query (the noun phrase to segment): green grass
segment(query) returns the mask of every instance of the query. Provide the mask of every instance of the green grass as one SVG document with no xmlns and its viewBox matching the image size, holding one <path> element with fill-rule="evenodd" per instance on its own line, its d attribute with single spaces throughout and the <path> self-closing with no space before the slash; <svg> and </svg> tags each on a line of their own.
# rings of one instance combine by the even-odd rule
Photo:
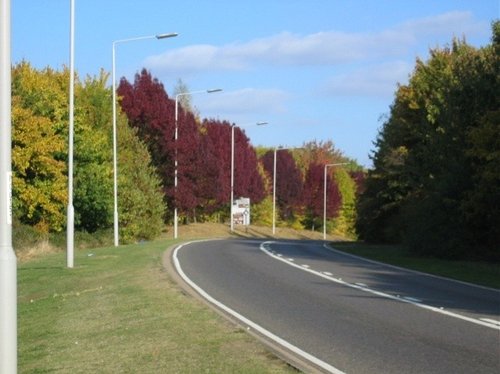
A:
<svg viewBox="0 0 500 374">
<path fill-rule="evenodd" d="M 197 300 L 185 296 L 164 271 L 161 261 L 162 254 L 173 241 L 161 241 L 127 246 L 76 251 L 75 269 L 66 269 L 65 253 L 51 254 L 20 264 L 18 268 L 18 333 L 19 373 L 221 373 L 289 373 L 295 370 L 268 352 L 264 346 Z"/>
<path fill-rule="evenodd" d="M 406 268 L 446 277 L 489 287 L 500 288 L 500 264 L 476 261 L 455 261 L 424 257 L 416 257 L 401 247 L 389 245 L 374 245 L 357 242 L 332 242 L 332 247 L 350 253 L 363 257 L 382 262 Z"/>
</svg>

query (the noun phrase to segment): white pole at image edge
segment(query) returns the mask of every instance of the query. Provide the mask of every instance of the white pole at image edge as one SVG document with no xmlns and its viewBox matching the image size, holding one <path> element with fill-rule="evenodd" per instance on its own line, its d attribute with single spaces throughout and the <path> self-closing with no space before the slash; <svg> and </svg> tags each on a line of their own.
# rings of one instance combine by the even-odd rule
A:
<svg viewBox="0 0 500 374">
<path fill-rule="evenodd" d="M 0 374 L 10 374 L 17 373 L 17 260 L 12 245 L 12 181 L 11 158 L 11 32 L 10 28 L 11 14 L 10 0 L 0 0 Z"/>
</svg>

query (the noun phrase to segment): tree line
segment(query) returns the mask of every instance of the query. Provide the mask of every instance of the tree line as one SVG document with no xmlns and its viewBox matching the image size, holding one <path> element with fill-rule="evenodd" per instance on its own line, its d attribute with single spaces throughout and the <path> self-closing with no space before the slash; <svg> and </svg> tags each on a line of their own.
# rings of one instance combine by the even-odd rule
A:
<svg viewBox="0 0 500 374">
<path fill-rule="evenodd" d="M 131 83 L 122 78 L 117 91 L 119 97 L 118 134 L 118 203 L 120 223 L 120 237 L 126 242 L 153 238 L 173 222 L 173 207 L 178 206 L 181 222 L 229 222 L 231 133 L 233 126 L 235 134 L 235 163 L 234 196 L 250 197 L 252 204 L 252 222 L 267 225 L 272 221 L 272 161 L 274 149 L 253 146 L 243 130 L 226 120 L 200 119 L 191 106 L 188 97 L 180 102 L 178 121 L 178 140 L 175 142 L 175 101 L 169 97 L 163 85 L 146 70 L 142 70 Z M 28 61 L 22 61 L 12 68 L 12 129 L 13 211 L 16 224 L 33 225 L 39 232 L 57 232 L 65 229 L 67 201 L 68 98 L 69 70 L 58 71 L 49 67 L 39 70 L 32 67 Z M 323 167 L 324 163 L 349 162 L 347 167 L 328 171 L 328 231 L 354 236 L 355 202 L 361 167 L 334 148 L 332 141 L 322 142 L 310 141 L 299 150 L 277 152 L 277 201 L 278 223 L 300 228 L 322 228 L 322 205 Z M 112 108 L 112 92 L 107 83 L 110 74 L 102 70 L 98 76 L 75 80 L 74 189 L 75 226 L 77 230 L 89 232 L 111 228 L 113 221 Z M 178 161 L 178 188 L 174 189 L 175 157 Z"/>
<path fill-rule="evenodd" d="M 407 84 L 398 86 L 393 102 L 374 143 L 373 168 L 368 173 L 334 146 L 332 141 L 308 141 L 299 149 L 276 151 L 276 170 L 277 224 L 320 231 L 326 225 L 327 232 L 357 237 L 366 241 L 403 244 L 415 253 L 450 258 L 499 259 L 500 225 L 500 112 L 499 108 L 500 22 L 495 20 L 491 44 L 477 49 L 456 38 L 448 47 L 431 49 L 428 61 L 418 59 Z M 122 78 L 118 87 L 118 192 L 121 238 L 126 242 L 153 238 L 173 222 L 173 208 L 178 207 L 181 222 L 228 222 L 230 209 L 230 180 L 231 130 L 235 131 L 235 161 L 234 196 L 250 197 L 252 205 L 252 223 L 271 226 L 274 161 L 274 148 L 253 146 L 243 130 L 227 120 L 201 118 L 191 106 L 188 94 L 182 97 L 179 108 L 177 142 L 175 138 L 175 100 L 168 95 L 162 83 L 143 69 L 131 83 Z M 12 68 L 12 129 L 13 211 L 16 224 L 30 225 L 43 232 L 64 230 L 67 200 L 68 70 L 36 69 L 23 60 Z M 109 74 L 102 70 L 98 76 L 76 79 L 75 98 L 74 206 L 76 229 L 88 232 L 112 228 L 113 183 L 112 148 L 112 91 L 108 84 Z M 327 169 L 327 220 L 323 223 L 323 192 L 325 164 L 348 163 Z M 174 186 L 175 158 L 178 162 L 178 187 Z M 189 91 L 181 81 L 177 87 L 181 94 Z"/>
<path fill-rule="evenodd" d="M 492 43 L 482 48 L 474 48 L 462 40 L 455 39 L 450 46 L 432 49 L 428 61 L 418 60 L 407 84 L 398 86 L 393 104 L 375 142 L 376 149 L 372 156 L 374 168 L 368 172 L 364 192 L 358 201 L 357 230 L 361 238 L 371 242 L 387 242 L 404 243 L 415 253 L 449 258 L 500 259 L 500 80 L 500 21 L 492 23 Z"/>
<path fill-rule="evenodd" d="M 234 197 L 249 197 L 252 205 L 252 221 L 258 224 L 265 224 L 272 221 L 272 181 L 274 170 L 274 148 L 254 147 L 242 129 L 226 120 L 212 119 L 199 119 L 187 100 L 178 106 L 177 142 L 175 138 L 175 99 L 169 97 L 162 83 L 143 68 L 130 83 L 123 77 L 117 89 L 122 110 L 142 141 L 147 145 L 162 183 L 166 207 L 178 207 L 182 222 L 205 221 L 228 222 L 230 213 L 231 143 L 231 133 L 233 126 L 235 135 L 234 180 Z M 327 176 L 329 189 L 327 210 L 330 230 L 343 234 L 354 235 L 354 208 L 357 185 L 351 174 L 360 173 L 361 167 L 334 148 L 333 143 L 312 141 L 304 144 L 300 150 L 284 150 L 277 152 L 276 159 L 277 180 L 276 187 L 278 218 L 285 224 L 299 228 L 322 228 L 323 202 L 323 167 L 325 163 L 342 162 L 350 163 L 347 168 L 330 171 Z M 174 180 L 176 158 L 177 165 L 178 185 L 175 189 Z M 172 208 L 166 211 L 166 221 L 172 221 Z"/>
</svg>

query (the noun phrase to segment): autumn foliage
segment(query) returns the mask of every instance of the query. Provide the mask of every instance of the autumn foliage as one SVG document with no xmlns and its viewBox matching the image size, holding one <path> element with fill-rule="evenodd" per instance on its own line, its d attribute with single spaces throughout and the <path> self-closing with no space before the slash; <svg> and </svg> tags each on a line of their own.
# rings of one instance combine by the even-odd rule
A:
<svg viewBox="0 0 500 374">
<path fill-rule="evenodd" d="M 146 70 L 141 70 L 131 83 L 122 78 L 118 88 L 118 169 L 118 199 L 120 235 L 123 242 L 154 238 L 167 225 L 172 224 L 173 208 L 177 206 L 180 222 L 206 221 L 229 222 L 231 183 L 231 145 L 234 132 L 234 198 L 249 197 L 252 205 L 252 223 L 268 225 L 272 218 L 272 187 L 275 149 L 256 150 L 242 129 L 227 120 L 199 119 L 190 106 L 189 96 L 178 102 L 178 121 L 175 120 L 175 100 L 168 95 L 162 83 Z M 39 71 L 24 61 L 13 68 L 13 159 L 14 215 L 19 222 L 33 226 L 43 232 L 64 230 L 66 222 L 67 184 L 67 105 L 68 71 L 56 71 L 49 68 Z M 76 80 L 75 97 L 74 205 L 76 229 L 89 232 L 111 228 L 113 223 L 112 107 L 111 92 L 107 84 L 108 74 L 102 71 L 99 76 L 86 78 L 83 82 Z M 278 224 L 302 228 L 320 229 L 324 223 L 322 219 L 323 183 L 322 169 L 325 163 L 348 160 L 330 142 L 322 143 L 306 143 L 300 152 L 276 150 L 276 195 Z M 353 232 L 347 229 L 342 232 L 338 230 L 343 212 L 343 191 L 333 173 L 328 173 L 328 231 L 347 234 Z M 176 159 L 178 183 L 175 187 Z M 361 170 L 353 163 L 353 170 Z"/>
</svg>

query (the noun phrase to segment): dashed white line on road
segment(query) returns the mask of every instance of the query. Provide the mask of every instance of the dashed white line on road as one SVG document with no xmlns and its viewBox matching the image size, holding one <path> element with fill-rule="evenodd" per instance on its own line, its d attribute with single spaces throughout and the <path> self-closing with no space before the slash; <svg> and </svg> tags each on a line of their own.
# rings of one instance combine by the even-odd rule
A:
<svg viewBox="0 0 500 374">
<path fill-rule="evenodd" d="M 500 330 L 500 324 L 493 323 L 489 321 L 485 321 L 484 319 L 478 319 L 445 310 L 443 307 L 438 308 L 433 306 L 410 300 L 399 295 L 395 296 L 363 286 L 358 285 L 344 281 L 340 278 L 337 279 L 327 275 L 323 272 L 317 271 L 312 269 L 304 268 L 296 264 L 292 263 L 293 259 L 289 259 L 287 261 L 272 254 L 269 246 L 275 242 L 269 241 L 270 242 L 265 242 L 260 245 L 260 249 L 267 254 L 272 257 L 289 264 L 289 265 L 340 284 L 392 300 L 396 300 L 416 306 L 427 310 L 445 315 L 497 330 Z"/>
<path fill-rule="evenodd" d="M 422 300 L 417 298 L 405 296 L 406 297 L 402 297 L 405 299 L 409 301 L 411 301 L 417 303 L 421 303 L 422 301 Z"/>
<path fill-rule="evenodd" d="M 479 318 L 483 321 L 497 325 L 499 325 L 500 327 L 500 321 L 495 320 L 487 318 Z"/>
</svg>

